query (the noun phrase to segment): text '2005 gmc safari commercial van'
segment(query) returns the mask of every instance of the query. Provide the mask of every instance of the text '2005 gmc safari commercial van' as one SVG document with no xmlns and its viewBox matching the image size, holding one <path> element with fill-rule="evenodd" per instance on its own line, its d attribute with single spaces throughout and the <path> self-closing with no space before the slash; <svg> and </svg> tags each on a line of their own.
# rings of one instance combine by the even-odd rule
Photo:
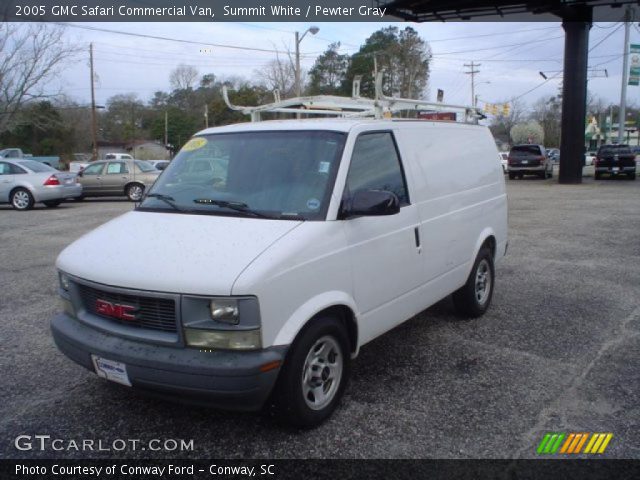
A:
<svg viewBox="0 0 640 480">
<path fill-rule="evenodd" d="M 269 399 L 289 422 L 303 426 L 316 425 L 331 414 L 345 389 L 350 363 L 361 346 L 452 293 L 457 309 L 472 318 L 484 313 L 491 301 L 494 284 L 494 262 L 504 255 L 507 245 L 507 208 L 504 179 L 493 138 L 486 127 L 444 122 L 344 119 L 259 122 L 207 129 L 190 140 L 150 189 L 138 208 L 97 228 L 62 251 L 57 261 L 64 312 L 52 319 L 52 333 L 59 348 L 73 360 L 107 379 L 168 396 L 189 397 L 219 407 L 258 409 Z"/>
</svg>

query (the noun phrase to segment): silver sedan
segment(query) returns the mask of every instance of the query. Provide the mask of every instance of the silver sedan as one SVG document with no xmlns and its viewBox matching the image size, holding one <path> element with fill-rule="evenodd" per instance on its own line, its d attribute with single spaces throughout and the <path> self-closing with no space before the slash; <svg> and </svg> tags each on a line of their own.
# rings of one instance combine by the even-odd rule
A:
<svg viewBox="0 0 640 480">
<path fill-rule="evenodd" d="M 76 175 L 59 171 L 49 166 L 33 160 L 23 159 L 12 160 L 8 159 L 0 159 L 0 204 L 9 203 L 17 210 L 30 210 L 36 202 L 41 202 L 48 207 L 56 207 L 65 199 L 78 197 L 82 195 L 82 185 L 77 182 Z"/>
</svg>

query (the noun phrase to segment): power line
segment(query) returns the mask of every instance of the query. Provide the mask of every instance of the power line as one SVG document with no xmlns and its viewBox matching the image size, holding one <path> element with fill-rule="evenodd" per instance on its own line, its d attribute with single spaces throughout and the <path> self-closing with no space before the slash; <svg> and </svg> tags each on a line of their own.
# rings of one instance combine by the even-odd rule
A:
<svg viewBox="0 0 640 480">
<path fill-rule="evenodd" d="M 246 47 L 234 45 L 202 42 L 175 38 L 129 32 L 108 29 L 90 26 L 59 22 L 52 22 L 59 25 L 82 29 L 137 37 L 165 41 L 187 44 L 233 49 L 238 50 L 285 54 L 289 52 L 280 51 L 276 49 L 267 49 L 252 47 Z"/>
</svg>

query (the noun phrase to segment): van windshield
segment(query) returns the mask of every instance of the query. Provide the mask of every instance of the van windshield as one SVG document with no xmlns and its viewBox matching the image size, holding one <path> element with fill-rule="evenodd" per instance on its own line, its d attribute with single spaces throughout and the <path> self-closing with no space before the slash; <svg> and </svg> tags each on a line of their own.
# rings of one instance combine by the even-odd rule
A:
<svg viewBox="0 0 640 480">
<path fill-rule="evenodd" d="M 330 131 L 256 131 L 239 133 L 203 135 L 192 138 L 163 172 L 141 204 L 140 209 L 219 215 L 233 215 L 288 219 L 321 220 L 325 217 L 347 134 Z"/>
</svg>

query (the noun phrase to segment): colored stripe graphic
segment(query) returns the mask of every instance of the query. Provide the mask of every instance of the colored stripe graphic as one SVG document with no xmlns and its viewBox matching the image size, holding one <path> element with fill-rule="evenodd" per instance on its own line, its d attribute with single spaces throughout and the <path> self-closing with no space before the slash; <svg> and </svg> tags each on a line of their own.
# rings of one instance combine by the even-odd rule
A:
<svg viewBox="0 0 640 480">
<path fill-rule="evenodd" d="M 582 453 L 587 454 L 600 454 L 604 453 L 614 435 L 611 433 L 590 433 L 586 432 L 576 433 L 563 433 L 549 432 L 545 434 L 537 448 L 537 454 L 578 454 Z"/>
</svg>

